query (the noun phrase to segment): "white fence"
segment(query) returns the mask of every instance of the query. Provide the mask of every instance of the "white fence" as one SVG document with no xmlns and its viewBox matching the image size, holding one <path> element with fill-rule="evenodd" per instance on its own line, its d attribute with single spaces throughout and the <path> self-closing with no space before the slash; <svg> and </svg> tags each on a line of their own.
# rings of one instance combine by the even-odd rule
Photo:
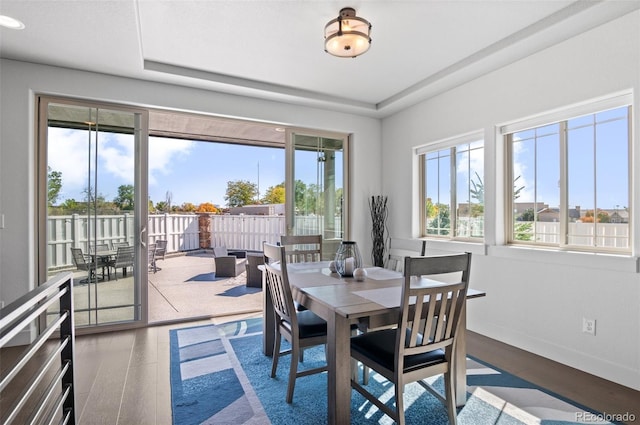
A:
<svg viewBox="0 0 640 425">
<path fill-rule="evenodd" d="M 81 248 L 85 253 L 91 251 L 87 243 L 90 239 L 98 244 L 107 244 L 111 247 L 113 242 L 127 242 L 132 245 L 135 240 L 133 214 L 96 216 L 90 220 L 85 216 L 76 214 L 65 216 L 49 216 L 48 221 L 47 265 L 49 270 L 68 268 L 73 267 L 70 248 Z M 215 247 L 223 245 L 233 249 L 251 250 L 260 251 L 263 240 L 274 244 L 280 240 L 280 236 L 286 233 L 285 216 L 211 215 L 209 232 L 211 236 L 210 245 Z M 167 252 L 191 251 L 200 248 L 199 216 L 192 214 L 159 214 L 149 216 L 147 228 L 148 242 L 153 243 L 157 240 L 167 240 Z M 297 216 L 295 234 L 323 234 L 324 230 L 322 217 L 314 216 Z M 340 220 L 336 218 L 336 227 L 340 228 Z"/>
</svg>

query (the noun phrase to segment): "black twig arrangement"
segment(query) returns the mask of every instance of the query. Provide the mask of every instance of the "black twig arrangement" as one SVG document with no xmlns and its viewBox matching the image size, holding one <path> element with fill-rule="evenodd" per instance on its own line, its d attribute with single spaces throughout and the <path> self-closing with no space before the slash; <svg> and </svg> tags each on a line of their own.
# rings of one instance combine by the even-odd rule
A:
<svg viewBox="0 0 640 425">
<path fill-rule="evenodd" d="M 387 196 L 379 196 L 372 196 L 369 203 L 372 221 L 372 240 L 373 244 L 372 253 L 372 258 L 374 266 L 384 267 L 384 257 L 386 246 L 386 240 L 385 236 L 386 230 L 386 222 L 388 213 L 387 206 Z"/>
</svg>

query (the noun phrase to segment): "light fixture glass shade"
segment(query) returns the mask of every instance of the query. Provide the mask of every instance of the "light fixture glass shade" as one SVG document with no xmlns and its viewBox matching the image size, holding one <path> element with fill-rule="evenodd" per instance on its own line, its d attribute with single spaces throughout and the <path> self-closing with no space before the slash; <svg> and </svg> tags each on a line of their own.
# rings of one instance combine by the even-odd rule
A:
<svg viewBox="0 0 640 425">
<path fill-rule="evenodd" d="M 342 57 L 356 57 L 364 53 L 369 49 L 371 41 L 370 35 L 371 29 L 371 24 L 366 20 L 356 16 L 354 8 L 343 8 L 340 12 L 338 18 L 331 20 L 325 27 L 325 51 L 335 56 Z"/>
<path fill-rule="evenodd" d="M 7 28 L 20 30 L 25 28 L 25 25 L 20 21 L 14 18 L 4 15 L 0 15 L 0 26 L 6 27 Z"/>
</svg>

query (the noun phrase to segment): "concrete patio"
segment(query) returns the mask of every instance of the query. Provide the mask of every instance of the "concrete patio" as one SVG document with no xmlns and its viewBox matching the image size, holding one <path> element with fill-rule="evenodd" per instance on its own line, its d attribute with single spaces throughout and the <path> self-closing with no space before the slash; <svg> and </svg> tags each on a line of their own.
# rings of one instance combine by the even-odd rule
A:
<svg viewBox="0 0 640 425">
<path fill-rule="evenodd" d="M 168 257 L 156 262 L 160 269 L 155 273 L 149 271 L 149 322 L 153 323 L 201 317 L 216 317 L 237 314 L 242 314 L 262 311 L 262 292 L 260 288 L 246 287 L 246 271 L 234 278 L 216 277 L 213 256 L 210 252 L 200 252 Z"/>
<path fill-rule="evenodd" d="M 213 254 L 206 251 L 197 251 L 189 253 L 180 253 L 169 255 L 164 259 L 157 261 L 158 271 L 154 273 L 150 270 L 148 282 L 149 324 L 206 318 L 216 318 L 231 315 L 240 315 L 262 312 L 262 288 L 246 287 L 246 271 L 235 277 L 216 277 Z M 79 282 L 87 277 L 85 271 L 74 271 L 74 279 L 77 283 L 74 287 L 75 322 L 78 326 L 130 320 L 133 316 L 133 307 L 114 307 L 118 306 L 129 306 L 134 303 L 133 296 L 133 280 L 130 270 L 126 277 L 118 270 L 118 279 L 112 274 L 112 279 L 89 284 Z M 96 308 L 96 299 L 101 311 L 87 310 Z"/>
</svg>

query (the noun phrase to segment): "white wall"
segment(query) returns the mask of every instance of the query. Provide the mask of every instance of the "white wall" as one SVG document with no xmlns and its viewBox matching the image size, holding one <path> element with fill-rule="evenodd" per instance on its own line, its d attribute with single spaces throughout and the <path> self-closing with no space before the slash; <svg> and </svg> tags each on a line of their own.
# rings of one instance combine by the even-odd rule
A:
<svg viewBox="0 0 640 425">
<path fill-rule="evenodd" d="M 1 60 L 0 68 L 0 213 L 5 215 L 5 228 L 0 230 L 0 301 L 11 302 L 35 286 L 35 207 L 34 203 L 35 177 L 34 93 L 42 93 L 128 104 L 197 112 L 273 122 L 300 127 L 353 133 L 352 160 L 353 178 L 352 182 L 354 219 L 352 223 L 352 237 L 361 243 L 363 252 L 371 251 L 368 197 L 381 192 L 381 178 L 379 170 L 381 162 L 380 120 L 354 115 L 187 88 L 8 60 Z"/>
<path fill-rule="evenodd" d="M 487 297 L 469 302 L 469 326 L 472 330 L 630 387 L 640 390 L 640 276 L 637 272 L 636 258 L 619 258 L 601 255 L 551 252 L 502 246 L 502 193 L 503 147 L 496 135 L 496 125 L 632 88 L 634 94 L 634 179 L 633 219 L 636 224 L 640 219 L 639 199 L 640 173 L 635 172 L 640 165 L 639 143 L 640 113 L 640 12 L 635 12 L 451 90 L 383 120 L 383 193 L 388 194 L 390 206 L 389 223 L 391 234 L 405 237 L 418 236 L 416 162 L 412 152 L 412 147 L 481 129 L 485 133 L 486 247 L 444 244 L 444 248 L 473 249 L 472 287 L 487 290 Z M 582 333 L 582 317 L 597 319 L 596 337 Z M 640 240 L 637 225 L 633 230 L 636 241 Z M 440 245 L 429 241 L 430 247 Z"/>
</svg>

